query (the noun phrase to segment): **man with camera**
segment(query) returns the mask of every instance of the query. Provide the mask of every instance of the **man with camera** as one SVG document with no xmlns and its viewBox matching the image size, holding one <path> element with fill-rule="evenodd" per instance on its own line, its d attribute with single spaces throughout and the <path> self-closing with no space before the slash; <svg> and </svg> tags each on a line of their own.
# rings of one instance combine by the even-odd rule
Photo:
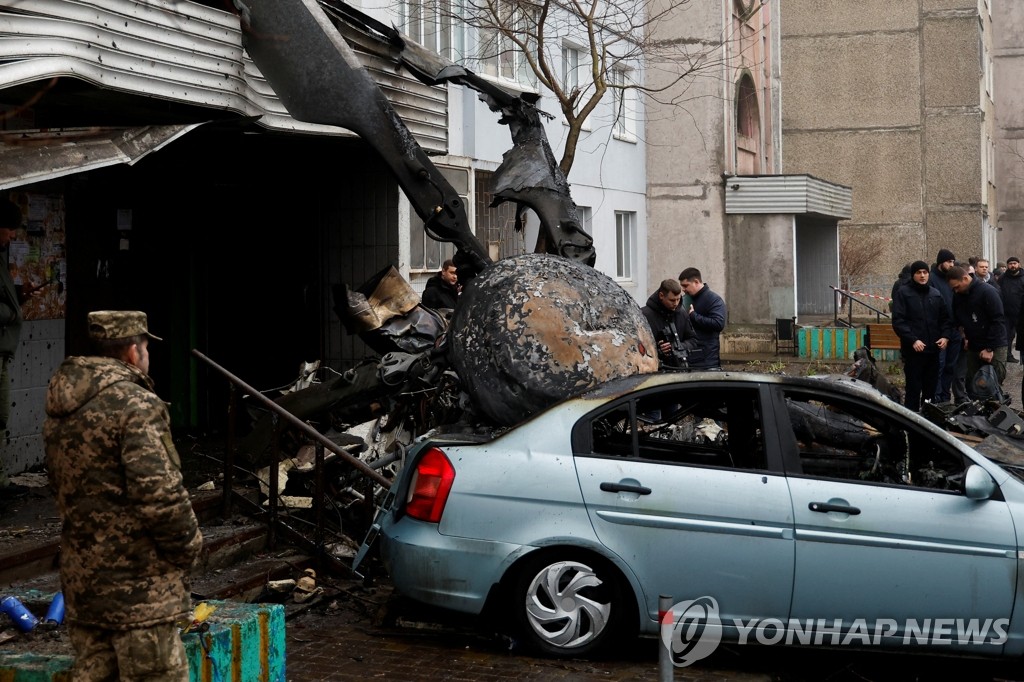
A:
<svg viewBox="0 0 1024 682">
<path fill-rule="evenodd" d="M 662 281 L 658 291 L 650 296 L 642 311 L 657 341 L 660 370 L 674 370 L 687 369 L 689 365 L 689 355 L 699 348 L 698 340 L 686 312 L 680 309 L 680 303 L 682 299 L 682 289 L 677 279 L 667 279 Z"/>
</svg>

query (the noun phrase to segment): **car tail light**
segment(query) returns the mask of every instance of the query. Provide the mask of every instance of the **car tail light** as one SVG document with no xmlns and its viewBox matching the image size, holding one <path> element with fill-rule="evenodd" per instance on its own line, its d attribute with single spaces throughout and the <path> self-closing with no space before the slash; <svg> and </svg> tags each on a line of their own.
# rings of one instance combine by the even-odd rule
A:
<svg viewBox="0 0 1024 682">
<path fill-rule="evenodd" d="M 455 476 L 455 471 L 451 463 L 439 448 L 430 448 L 417 462 L 410 486 L 410 491 L 407 498 L 405 511 L 409 516 L 427 522 L 438 523 L 443 513 Z"/>
</svg>

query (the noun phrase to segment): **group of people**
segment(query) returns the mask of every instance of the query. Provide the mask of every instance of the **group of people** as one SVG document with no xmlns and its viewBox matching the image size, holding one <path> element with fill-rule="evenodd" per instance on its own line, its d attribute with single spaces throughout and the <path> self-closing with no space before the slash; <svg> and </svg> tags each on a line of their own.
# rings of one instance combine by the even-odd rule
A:
<svg viewBox="0 0 1024 682">
<path fill-rule="evenodd" d="M 707 370 L 721 370 L 720 353 L 720 336 L 726 324 L 727 310 L 724 300 L 704 282 L 700 271 L 694 267 L 688 267 L 681 272 L 677 279 L 665 279 L 641 309 L 656 339 L 660 368 L 666 370 L 694 369 Z"/>
<path fill-rule="evenodd" d="M 892 302 L 892 327 L 899 337 L 906 381 L 905 406 L 919 412 L 924 401 L 964 403 L 970 400 L 1002 397 L 1000 387 L 1005 378 L 1007 361 L 1016 361 L 1008 349 L 1015 335 L 1020 349 L 1020 332 L 1017 328 L 1024 286 L 1018 257 L 1008 258 L 1005 272 L 998 276 L 991 272 L 987 259 L 977 258 L 966 264 L 957 262 L 953 252 L 945 248 L 938 251 L 934 265 L 919 260 L 909 264 L 893 287 Z"/>
</svg>

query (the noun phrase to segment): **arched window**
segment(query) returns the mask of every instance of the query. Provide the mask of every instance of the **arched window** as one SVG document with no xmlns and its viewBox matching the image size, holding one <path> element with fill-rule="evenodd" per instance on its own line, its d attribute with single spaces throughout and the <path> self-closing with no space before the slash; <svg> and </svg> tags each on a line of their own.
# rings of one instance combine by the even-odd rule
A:
<svg viewBox="0 0 1024 682">
<path fill-rule="evenodd" d="M 757 174 L 761 172 L 760 155 L 760 121 L 758 99 L 755 84 L 749 73 L 745 73 L 741 77 L 736 89 L 735 123 L 736 129 L 736 157 L 737 173 L 741 175 Z"/>
</svg>

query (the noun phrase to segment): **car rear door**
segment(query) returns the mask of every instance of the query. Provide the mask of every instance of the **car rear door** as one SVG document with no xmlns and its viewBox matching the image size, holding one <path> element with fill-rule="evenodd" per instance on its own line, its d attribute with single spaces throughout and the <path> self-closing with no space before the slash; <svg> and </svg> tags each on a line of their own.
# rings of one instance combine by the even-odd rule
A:
<svg viewBox="0 0 1024 682">
<path fill-rule="evenodd" d="M 707 596 L 718 601 L 720 618 L 727 626 L 733 618 L 786 617 L 789 611 L 794 560 L 792 507 L 786 479 L 768 465 L 776 457 L 761 420 L 760 389 L 755 385 L 724 386 L 708 383 L 650 391 L 619 402 L 581 421 L 574 433 L 575 464 L 587 510 L 599 540 L 631 566 L 646 596 L 648 616 L 656 621 L 659 595 L 669 595 L 676 602 Z"/>
<path fill-rule="evenodd" d="M 999 638 L 991 620 L 1009 618 L 1014 600 L 1018 561 L 1015 532 L 1008 505 L 1001 499 L 969 500 L 962 493 L 962 476 L 972 461 L 927 428 L 882 406 L 808 391 L 790 390 L 779 392 L 792 426 L 781 442 L 793 473 L 789 481 L 795 513 L 796 555 L 792 618 L 800 621 L 841 619 L 847 629 L 863 622 L 870 637 L 892 629 L 892 643 L 902 642 L 909 631 L 936 633 L 936 628 L 951 628 L 950 634 L 937 636 L 959 639 L 958 628 L 988 628 L 982 639 Z M 945 626 L 935 619 L 953 619 Z"/>
</svg>

